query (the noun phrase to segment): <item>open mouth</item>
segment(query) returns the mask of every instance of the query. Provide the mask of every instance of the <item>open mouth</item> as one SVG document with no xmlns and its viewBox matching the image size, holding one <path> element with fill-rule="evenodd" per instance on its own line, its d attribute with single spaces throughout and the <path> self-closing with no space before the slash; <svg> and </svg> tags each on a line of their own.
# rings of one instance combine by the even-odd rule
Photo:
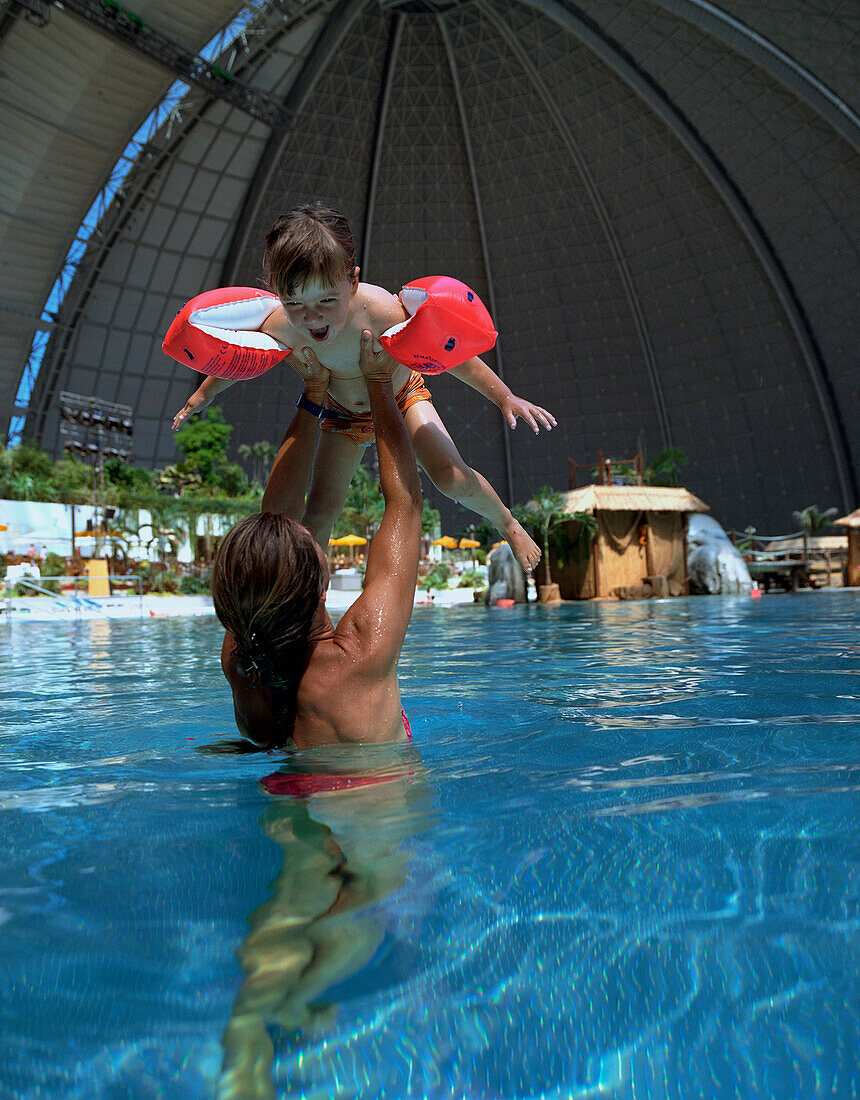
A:
<svg viewBox="0 0 860 1100">
<path fill-rule="evenodd" d="M 317 328 L 309 327 L 308 332 L 315 341 L 322 342 L 327 338 L 330 326 L 327 324 Z"/>
</svg>

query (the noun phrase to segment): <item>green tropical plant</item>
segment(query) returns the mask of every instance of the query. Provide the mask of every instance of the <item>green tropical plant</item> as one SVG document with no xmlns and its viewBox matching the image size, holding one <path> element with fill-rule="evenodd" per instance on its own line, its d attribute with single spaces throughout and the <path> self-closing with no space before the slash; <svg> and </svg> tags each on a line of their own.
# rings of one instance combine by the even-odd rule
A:
<svg viewBox="0 0 860 1100">
<path fill-rule="evenodd" d="M 645 467 L 643 473 L 644 484 L 656 486 L 676 486 L 680 485 L 681 468 L 689 463 L 683 449 L 679 447 L 665 447 L 657 453 Z"/>
<path fill-rule="evenodd" d="M 465 588 L 484 588 L 487 583 L 486 577 L 481 571 L 474 569 L 466 569 L 462 574 L 459 581 L 458 587 Z"/>
<path fill-rule="evenodd" d="M 438 564 L 423 578 L 419 582 L 418 588 L 426 591 L 447 589 L 454 571 L 448 563 L 443 562 Z"/>
<path fill-rule="evenodd" d="M 268 471 L 277 452 L 277 448 L 270 442 L 266 440 L 261 440 L 250 444 L 241 444 L 238 449 L 239 455 L 252 461 L 252 472 L 251 479 L 253 483 L 262 485 L 266 479 Z"/>
<path fill-rule="evenodd" d="M 62 503 L 73 504 L 89 504 L 93 497 L 93 471 L 92 466 L 74 457 L 65 457 L 54 462 L 52 478 L 53 486 L 52 499 Z"/>
<path fill-rule="evenodd" d="M 483 546 L 491 545 L 499 539 L 499 533 L 492 523 L 488 521 L 472 522 L 463 527 L 459 537 L 466 537 L 481 542 Z"/>
<path fill-rule="evenodd" d="M 28 501 L 33 498 L 36 485 L 36 480 L 30 473 L 24 472 L 14 472 L 10 480 L 10 483 L 13 495 L 13 499 L 18 499 Z"/>
<path fill-rule="evenodd" d="M 831 526 L 833 517 L 837 515 L 838 510 L 834 507 L 827 508 L 822 513 L 816 505 L 810 505 L 799 511 L 794 511 L 793 516 L 808 537 L 814 537 L 827 527 Z"/>
<path fill-rule="evenodd" d="M 150 591 L 157 594 L 177 594 L 179 591 L 180 580 L 172 570 L 166 569 L 154 574 Z"/>
<path fill-rule="evenodd" d="M 225 420 L 221 409 L 217 406 L 211 406 L 205 415 L 186 422 L 176 435 L 176 445 L 184 456 L 182 461 L 163 471 L 160 480 L 163 485 L 165 476 L 175 483 L 183 478 L 188 478 L 187 482 L 180 485 L 179 491 L 212 496 L 218 494 L 236 497 L 248 489 L 248 479 L 241 467 L 228 459 L 227 448 L 233 429 Z"/>
<path fill-rule="evenodd" d="M 567 512 L 563 494 L 543 485 L 533 495 L 531 500 L 524 506 L 516 506 L 513 510 L 515 517 L 522 523 L 531 527 L 541 547 L 544 585 L 549 586 L 552 582 L 549 561 L 550 542 L 552 534 L 558 531 L 564 523 L 574 521 L 580 524 L 578 540 L 585 536 L 590 544 L 597 530 L 597 522 L 594 516 L 581 512 Z"/>
<path fill-rule="evenodd" d="M 378 482 L 369 468 L 362 464 L 357 467 L 348 489 L 343 509 L 333 528 L 333 537 L 340 537 L 350 533 L 359 534 L 369 537 L 381 521 L 385 508 L 384 498 Z"/>
<path fill-rule="evenodd" d="M 157 482 L 159 486 L 178 495 L 184 492 L 203 487 L 203 479 L 200 475 L 182 468 L 184 464 L 167 465 L 157 476 Z"/>
<path fill-rule="evenodd" d="M 441 519 L 440 512 L 431 506 L 425 498 L 422 505 L 422 521 L 421 534 L 437 538 L 441 530 Z"/>
<path fill-rule="evenodd" d="M 179 593 L 183 595 L 193 595 L 208 594 L 210 590 L 208 581 L 203 578 L 197 577 L 191 574 L 185 574 L 180 580 L 178 586 Z"/>
</svg>

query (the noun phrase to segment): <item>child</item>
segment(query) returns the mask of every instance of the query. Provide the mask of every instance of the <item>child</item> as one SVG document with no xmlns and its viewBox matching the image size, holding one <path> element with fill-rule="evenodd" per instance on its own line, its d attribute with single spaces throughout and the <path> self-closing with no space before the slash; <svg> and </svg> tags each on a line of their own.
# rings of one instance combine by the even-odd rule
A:
<svg viewBox="0 0 860 1100">
<path fill-rule="evenodd" d="M 328 376 L 328 394 L 324 411 L 306 402 L 299 406 L 320 417 L 322 430 L 313 467 L 303 520 L 322 547 L 327 545 L 331 527 L 341 512 L 349 484 L 366 448 L 374 439 L 366 386 L 358 366 L 361 331 L 368 328 L 377 340 L 382 332 L 409 317 L 399 298 L 379 287 L 359 282 L 352 234 L 345 216 L 319 202 L 295 208 L 279 218 L 266 238 L 266 261 L 269 289 L 282 300 L 260 329 L 286 347 L 298 349 L 289 359 L 302 378 Z M 483 476 L 465 463 L 437 413 L 421 375 L 399 364 L 392 381 L 420 465 L 440 492 L 487 518 L 510 544 L 522 567 L 529 573 L 540 559 L 540 550 Z M 520 416 L 538 433 L 540 424 L 549 431 L 557 422 L 549 412 L 516 396 L 482 360 L 476 357 L 448 371 L 498 405 L 512 429 Z M 176 431 L 190 414 L 201 411 L 232 381 L 208 376 L 172 422 Z"/>
</svg>

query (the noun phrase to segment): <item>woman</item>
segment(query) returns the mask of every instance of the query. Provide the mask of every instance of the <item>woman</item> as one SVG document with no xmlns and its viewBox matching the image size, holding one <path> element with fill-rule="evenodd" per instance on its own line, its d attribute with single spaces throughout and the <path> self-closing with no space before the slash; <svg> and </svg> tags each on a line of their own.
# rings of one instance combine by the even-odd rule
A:
<svg viewBox="0 0 860 1100">
<path fill-rule="evenodd" d="M 412 610 L 419 558 L 422 506 L 420 483 L 412 444 L 395 399 L 390 376 L 398 365 L 383 352 L 373 352 L 371 332 L 362 332 L 360 367 L 368 390 L 377 442 L 380 481 L 386 509 L 368 555 L 363 593 L 334 627 L 324 605 L 328 574 L 325 555 L 302 523 L 305 491 L 329 375 L 307 347 L 295 360 L 305 380 L 304 394 L 277 455 L 262 502 L 262 513 L 242 519 L 227 535 L 214 562 L 211 586 L 216 612 L 226 631 L 221 657 L 222 668 L 232 688 L 237 725 L 242 734 L 263 748 L 390 740 L 410 734 L 399 696 L 397 664 Z"/>
</svg>

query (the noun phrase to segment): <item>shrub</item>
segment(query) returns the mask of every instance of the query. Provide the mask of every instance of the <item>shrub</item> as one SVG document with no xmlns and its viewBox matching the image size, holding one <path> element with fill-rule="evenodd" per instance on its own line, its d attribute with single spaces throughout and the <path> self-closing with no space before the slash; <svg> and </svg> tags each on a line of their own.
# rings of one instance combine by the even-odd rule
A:
<svg viewBox="0 0 860 1100">
<path fill-rule="evenodd" d="M 419 583 L 420 588 L 427 591 L 436 590 L 447 589 L 451 578 L 453 574 L 453 570 L 449 564 L 443 562 L 435 566 Z"/>
<path fill-rule="evenodd" d="M 465 588 L 485 588 L 487 582 L 485 576 L 478 569 L 466 569 L 463 573 L 460 579 L 458 587 Z"/>
<path fill-rule="evenodd" d="M 208 594 L 210 590 L 209 587 L 208 579 L 197 577 L 191 574 L 186 574 L 180 579 L 178 587 L 179 593 L 183 595 L 193 595 Z"/>
<path fill-rule="evenodd" d="M 153 578 L 150 591 L 156 594 L 177 594 L 179 590 L 179 580 L 175 574 L 170 570 L 165 570 L 156 574 Z"/>
<path fill-rule="evenodd" d="M 66 559 L 62 556 L 49 551 L 45 560 L 40 567 L 41 577 L 57 577 L 66 575 Z"/>
</svg>

